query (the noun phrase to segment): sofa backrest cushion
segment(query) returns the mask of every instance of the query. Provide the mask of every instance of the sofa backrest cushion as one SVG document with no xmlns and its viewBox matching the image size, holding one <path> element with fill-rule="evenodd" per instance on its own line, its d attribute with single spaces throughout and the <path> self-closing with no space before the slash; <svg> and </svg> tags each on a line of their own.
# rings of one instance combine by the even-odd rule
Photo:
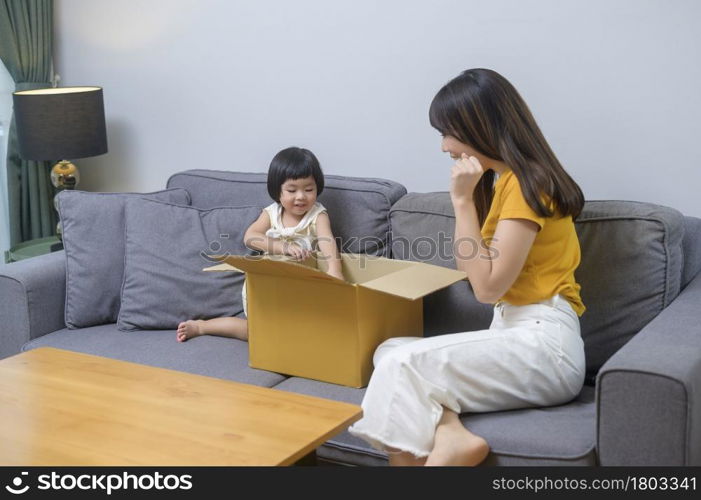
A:
<svg viewBox="0 0 701 500">
<path fill-rule="evenodd" d="M 678 295 L 682 280 L 682 239 L 684 232 L 684 218 L 677 210 L 652 204 L 621 201 L 588 201 L 575 225 L 580 240 L 582 259 L 576 274 L 577 281 L 582 287 L 582 298 L 587 310 L 581 318 L 582 335 L 585 342 L 588 371 L 590 378 L 607 359 L 652 319 Z M 448 193 L 410 193 L 397 202 L 391 211 L 393 251 L 394 258 L 424 261 L 447 267 L 455 267 L 451 253 L 454 216 Z M 468 287 L 458 285 L 425 298 L 425 330 L 427 335 L 488 328 L 491 316 L 485 305 L 477 303 Z"/>
<path fill-rule="evenodd" d="M 581 297 L 588 310 L 581 318 L 581 326 L 586 348 L 588 375 L 593 375 L 606 360 L 674 300 L 680 291 L 682 282 L 684 219 L 683 215 L 674 209 L 653 204 L 627 201 L 589 201 L 575 224 L 582 249 L 582 260 L 575 274 L 577 281 L 582 286 Z"/>
<path fill-rule="evenodd" d="M 392 257 L 396 259 L 418 261 L 455 269 L 452 247 L 455 220 L 452 205 L 447 193 L 409 193 L 398 201 L 393 207 L 390 215 L 392 230 Z M 424 336 L 431 336 L 440 334 L 479 330 L 488 328 L 492 318 L 492 306 L 476 301 L 468 282 L 463 281 L 424 297 Z"/>
<path fill-rule="evenodd" d="M 57 197 L 59 214 L 61 221 L 66 259 L 66 288 L 65 321 L 68 328 L 74 329 L 116 322 L 120 306 L 120 293 L 124 271 L 124 258 L 125 204 L 128 199 L 144 197 L 187 205 L 190 199 L 187 191 L 183 189 L 174 189 L 151 193 L 101 193 L 66 190 L 59 193 Z"/>
<path fill-rule="evenodd" d="M 396 182 L 380 179 L 366 179 L 329 175 L 325 175 L 325 189 L 318 199 L 327 209 L 330 217 L 334 234 L 341 242 L 341 251 L 349 253 L 367 253 L 373 255 L 387 256 L 389 252 L 390 223 L 389 214 L 392 205 L 406 193 L 406 189 Z M 168 181 L 168 187 L 183 187 L 191 193 L 193 207 L 204 208 L 250 205 L 262 208 L 272 203 L 267 191 L 267 173 L 246 173 L 204 170 L 191 170 L 174 174 Z"/>
<path fill-rule="evenodd" d="M 242 312 L 241 290 L 244 278 L 243 274 L 229 271 L 219 272 L 203 272 L 203 268 L 218 264 L 213 255 L 250 254 L 243 243 L 242 233 L 260 215 L 257 207 L 229 207 L 202 209 L 144 199 L 132 199 L 127 202 L 125 214 L 126 219 L 124 277 L 121 294 L 121 304 L 117 324 L 120 330 L 176 329 L 180 322 L 190 319 L 204 319 L 236 315 Z"/>
<path fill-rule="evenodd" d="M 701 219 L 694 217 L 684 216 L 684 231 L 683 246 L 684 266 L 682 276 L 682 289 L 701 271 Z"/>
</svg>

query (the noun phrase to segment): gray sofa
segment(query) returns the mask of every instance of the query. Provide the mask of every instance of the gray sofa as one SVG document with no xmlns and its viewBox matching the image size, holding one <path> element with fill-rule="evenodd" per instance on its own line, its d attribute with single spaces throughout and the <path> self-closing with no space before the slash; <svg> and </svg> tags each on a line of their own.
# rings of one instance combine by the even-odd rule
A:
<svg viewBox="0 0 701 500">
<path fill-rule="evenodd" d="M 670 208 L 644 203 L 616 201 L 589 201 L 576 224 L 582 247 L 582 263 L 576 274 L 588 309 L 581 321 L 587 357 L 587 382 L 578 398 L 563 406 L 463 415 L 465 424 L 488 440 L 492 449 L 486 465 L 701 465 L 701 219 L 687 217 Z M 0 267 L 0 358 L 45 345 L 360 404 L 365 391 L 249 368 L 246 342 L 210 336 L 177 343 L 173 330 L 121 331 L 111 324 L 68 330 L 64 319 L 66 272 L 64 251 Z M 453 213 L 447 193 L 406 194 L 405 187 L 392 181 L 328 176 L 326 189 L 319 200 L 329 208 L 335 234 L 341 238 L 344 251 L 365 252 L 400 259 L 421 260 L 453 268 L 447 239 L 453 233 Z M 230 205 L 268 205 L 264 174 L 192 170 L 172 175 L 167 186 L 187 188 L 193 206 L 204 208 Z M 478 303 L 465 281 L 424 298 L 424 322 L 425 336 L 486 328 L 491 318 L 491 306 Z M 319 461 L 363 465 L 386 465 L 386 457 L 344 432 L 317 450 Z"/>
</svg>

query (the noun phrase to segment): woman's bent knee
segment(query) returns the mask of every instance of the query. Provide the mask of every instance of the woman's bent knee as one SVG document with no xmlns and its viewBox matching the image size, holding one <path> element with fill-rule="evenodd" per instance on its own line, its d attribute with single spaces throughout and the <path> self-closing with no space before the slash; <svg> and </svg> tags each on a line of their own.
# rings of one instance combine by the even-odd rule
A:
<svg viewBox="0 0 701 500">
<path fill-rule="evenodd" d="M 373 364 L 376 368 L 382 359 L 392 352 L 397 348 L 411 343 L 421 339 L 421 337 L 393 337 L 380 344 L 375 351 L 373 357 Z"/>
</svg>

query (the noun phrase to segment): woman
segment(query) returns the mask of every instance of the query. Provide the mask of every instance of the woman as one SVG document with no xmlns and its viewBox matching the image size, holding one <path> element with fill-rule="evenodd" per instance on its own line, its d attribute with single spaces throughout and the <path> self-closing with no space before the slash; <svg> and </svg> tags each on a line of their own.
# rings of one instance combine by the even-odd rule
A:
<svg viewBox="0 0 701 500">
<path fill-rule="evenodd" d="M 458 269 L 465 272 L 478 301 L 496 304 L 490 329 L 424 338 L 394 338 L 383 343 L 375 353 L 375 369 L 362 404 L 365 416 L 349 430 L 378 448 L 388 452 L 390 465 L 477 465 L 489 452 L 488 442 L 463 427 L 458 414 L 561 404 L 579 395 L 584 380 L 585 362 L 578 317 L 585 311 L 573 273 L 580 262 L 580 249 L 573 221 L 581 211 L 584 201 L 580 188 L 562 168 L 520 95 L 504 77 L 486 68 L 465 71 L 445 85 L 434 98 L 430 108 L 430 123 L 442 134 L 442 150 L 456 160 L 451 172 L 450 195 L 455 213 L 455 260 Z"/>
</svg>

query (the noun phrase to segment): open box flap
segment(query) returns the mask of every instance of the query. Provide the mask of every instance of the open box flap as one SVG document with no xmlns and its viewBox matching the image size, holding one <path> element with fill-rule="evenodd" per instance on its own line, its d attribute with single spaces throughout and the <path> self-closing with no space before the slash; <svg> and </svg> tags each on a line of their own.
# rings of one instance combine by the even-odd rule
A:
<svg viewBox="0 0 701 500">
<path fill-rule="evenodd" d="M 391 259 L 382 257 L 359 254 L 342 253 L 341 257 L 343 265 L 343 272 L 346 279 L 351 283 L 362 284 L 376 279 L 406 268 L 411 266 L 414 262 Z"/>
<path fill-rule="evenodd" d="M 344 281 L 329 275 L 317 269 L 289 260 L 289 258 L 282 256 L 233 256 L 218 256 L 214 257 L 223 261 L 223 264 L 207 268 L 204 270 L 221 271 L 231 270 L 249 273 L 311 279 L 332 282 L 340 284 L 352 285 Z"/>
<path fill-rule="evenodd" d="M 245 272 L 241 270 L 234 267 L 229 264 L 225 263 L 221 264 L 219 264 L 208 267 L 203 269 L 203 271 L 232 271 L 241 273 Z"/>
<path fill-rule="evenodd" d="M 464 272 L 437 266 L 414 262 L 411 262 L 409 266 L 373 280 L 359 284 L 359 286 L 381 292 L 411 300 L 415 300 L 467 278 Z"/>
</svg>

